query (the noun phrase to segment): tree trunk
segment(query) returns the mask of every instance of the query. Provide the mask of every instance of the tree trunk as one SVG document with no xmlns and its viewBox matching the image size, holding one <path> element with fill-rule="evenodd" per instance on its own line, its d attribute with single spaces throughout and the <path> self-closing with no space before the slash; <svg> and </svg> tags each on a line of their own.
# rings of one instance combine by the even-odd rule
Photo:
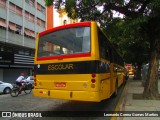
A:
<svg viewBox="0 0 160 120">
<path fill-rule="evenodd" d="M 146 81 L 143 94 L 144 98 L 150 99 L 154 99 L 158 98 L 159 95 L 158 90 L 158 53 L 157 55 L 156 51 L 153 51 L 151 58 L 151 60 L 149 64 L 149 69 L 147 77 L 147 81 Z"/>
<path fill-rule="evenodd" d="M 155 99 L 159 97 L 158 86 L 158 67 L 159 65 L 158 52 L 157 48 L 160 44 L 159 39 L 155 39 L 154 46 L 151 53 L 151 58 L 150 60 L 148 73 L 147 78 L 144 89 L 143 93 L 143 97 L 147 99 Z"/>
<path fill-rule="evenodd" d="M 144 89 L 143 93 L 143 97 L 147 99 L 155 99 L 159 97 L 158 86 L 158 73 L 159 59 L 160 55 L 159 57 L 160 49 L 160 21 L 159 23 L 160 19 L 160 14 L 155 17 L 154 17 L 148 21 L 148 25 L 145 27 L 148 27 L 148 36 L 150 40 L 151 54 L 149 65 L 149 68 L 147 78 Z"/>
</svg>

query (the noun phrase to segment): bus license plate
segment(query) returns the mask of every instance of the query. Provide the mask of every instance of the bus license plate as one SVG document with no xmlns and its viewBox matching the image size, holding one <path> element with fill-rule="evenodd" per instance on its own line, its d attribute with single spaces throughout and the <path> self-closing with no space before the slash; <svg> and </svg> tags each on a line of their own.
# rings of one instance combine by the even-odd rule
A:
<svg viewBox="0 0 160 120">
<path fill-rule="evenodd" d="M 56 82 L 55 85 L 57 87 L 66 87 L 66 83 L 64 82 Z"/>
</svg>

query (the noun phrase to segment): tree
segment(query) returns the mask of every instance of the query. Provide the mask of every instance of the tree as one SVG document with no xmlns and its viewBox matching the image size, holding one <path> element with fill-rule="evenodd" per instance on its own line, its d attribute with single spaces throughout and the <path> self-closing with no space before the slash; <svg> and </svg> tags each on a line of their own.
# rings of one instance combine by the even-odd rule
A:
<svg viewBox="0 0 160 120">
<path fill-rule="evenodd" d="M 120 19 L 115 19 L 110 22 L 110 23 L 104 31 L 106 32 L 107 36 L 109 36 L 112 43 L 116 48 L 117 50 L 121 55 L 126 63 L 132 63 L 133 65 L 138 66 L 138 68 L 136 67 L 136 71 L 137 71 L 135 76 L 134 77 L 135 79 L 140 80 L 141 78 L 141 72 L 142 64 L 148 60 L 148 55 L 149 43 L 148 41 L 144 41 L 147 39 L 145 35 L 143 37 L 142 34 L 142 29 L 139 28 L 139 26 L 135 26 L 135 25 L 131 27 L 131 25 L 129 25 L 129 23 Z"/>
<path fill-rule="evenodd" d="M 160 20 L 160 0 L 108 0 L 90 0 L 92 1 L 84 0 L 65 0 L 65 7 L 69 17 L 74 18 L 80 18 L 82 22 L 83 21 L 90 20 L 94 20 L 100 23 L 101 27 L 105 27 L 114 19 L 115 19 L 113 15 L 114 15 L 115 12 L 120 13 L 124 16 L 123 19 L 125 22 L 129 22 L 131 26 L 136 26 L 136 28 L 140 28 L 143 32 L 141 36 L 141 38 L 147 38 L 142 40 L 150 42 L 149 43 L 149 55 L 150 57 L 148 77 L 145 85 L 143 94 L 144 98 L 156 99 L 159 95 L 158 90 L 158 61 L 160 50 Z M 64 5 L 64 1 L 60 0 L 45 0 L 46 1 L 46 5 L 51 5 L 53 1 L 54 1 L 58 8 L 60 7 L 63 2 Z M 49 2 L 50 1 L 50 4 L 48 4 Z"/>
</svg>

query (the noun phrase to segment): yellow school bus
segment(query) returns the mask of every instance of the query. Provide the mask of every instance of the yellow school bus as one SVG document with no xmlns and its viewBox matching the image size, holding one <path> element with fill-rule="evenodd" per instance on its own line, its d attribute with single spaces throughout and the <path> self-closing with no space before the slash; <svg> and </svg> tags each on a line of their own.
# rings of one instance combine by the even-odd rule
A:
<svg viewBox="0 0 160 120">
<path fill-rule="evenodd" d="M 33 94 L 38 97 L 51 98 L 71 100 L 86 101 L 90 101 L 99 102 L 105 99 L 110 98 L 111 95 L 116 95 L 118 91 L 118 87 L 124 82 L 124 64 L 123 60 L 112 46 L 107 38 L 103 32 L 101 31 L 96 22 L 82 22 L 78 23 L 70 24 L 56 27 L 42 32 L 37 35 L 36 42 L 36 49 L 34 62 L 35 66 L 35 77 Z"/>
</svg>

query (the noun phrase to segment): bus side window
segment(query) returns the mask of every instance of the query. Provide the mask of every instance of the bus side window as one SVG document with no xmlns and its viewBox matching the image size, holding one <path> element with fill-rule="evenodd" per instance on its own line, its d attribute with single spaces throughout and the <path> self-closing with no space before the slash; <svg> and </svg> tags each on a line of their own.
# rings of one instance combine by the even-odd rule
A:
<svg viewBox="0 0 160 120">
<path fill-rule="evenodd" d="M 107 62 L 105 65 L 106 69 L 106 72 L 110 72 L 110 66 Z"/>
</svg>

